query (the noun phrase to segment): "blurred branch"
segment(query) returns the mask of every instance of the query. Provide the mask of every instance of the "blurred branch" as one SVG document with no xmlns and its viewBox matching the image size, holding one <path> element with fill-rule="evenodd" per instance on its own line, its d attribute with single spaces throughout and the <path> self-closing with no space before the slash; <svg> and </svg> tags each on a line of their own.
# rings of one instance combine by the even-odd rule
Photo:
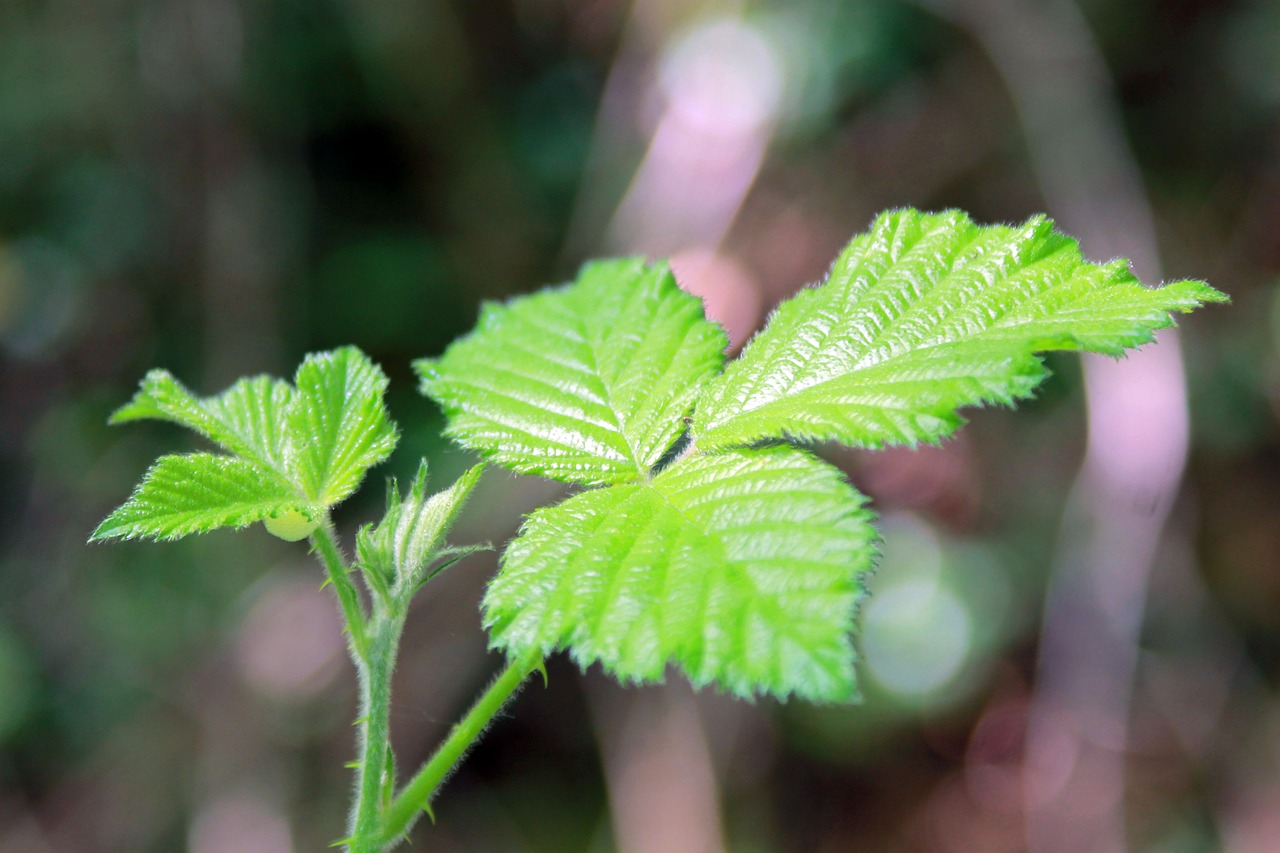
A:
<svg viewBox="0 0 1280 853">
<path fill-rule="evenodd" d="M 728 849 L 722 836 L 718 782 L 698 698 L 686 684 L 675 681 L 659 688 L 628 688 L 624 694 L 615 684 L 587 683 L 587 695 L 601 751 L 617 851 L 621 853 L 719 853 Z"/>
<path fill-rule="evenodd" d="M 1120 851 L 1125 849 L 1124 760 L 1139 638 L 1152 562 L 1184 467 L 1188 438 L 1185 381 L 1176 333 L 1166 332 L 1159 343 L 1124 361 L 1085 358 L 1085 382 L 1089 416 L 1086 457 L 1065 513 L 1044 616 L 1036 693 L 1028 730 L 1025 785 L 1029 846 L 1034 851 Z M 1097 258 L 1132 257 L 1136 274 L 1148 282 L 1160 278 L 1155 229 L 1138 170 L 1124 136 L 1119 108 L 1106 64 L 1078 8 L 1069 0 L 918 1 L 968 30 L 988 54 L 1008 86 L 1025 133 L 1031 160 L 1047 205 L 1065 230 L 1078 236 L 1087 255 Z"/>
<path fill-rule="evenodd" d="M 0 853 L 15 853 L 19 851 L 26 853 L 56 853 L 56 849 L 46 835 L 36 815 L 32 813 L 26 800 L 21 794 L 9 790 L 0 795 Z M 6 766 L 4 771 L 9 772 L 10 768 Z"/>
</svg>

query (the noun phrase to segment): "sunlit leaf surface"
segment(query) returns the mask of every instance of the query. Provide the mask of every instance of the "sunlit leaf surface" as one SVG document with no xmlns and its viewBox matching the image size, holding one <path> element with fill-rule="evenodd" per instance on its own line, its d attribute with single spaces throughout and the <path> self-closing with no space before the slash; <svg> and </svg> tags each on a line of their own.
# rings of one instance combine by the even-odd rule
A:
<svg viewBox="0 0 1280 853">
<path fill-rule="evenodd" d="M 308 356 L 297 372 L 296 385 L 264 376 L 241 380 L 219 395 L 199 399 L 164 370 L 150 371 L 132 401 L 112 415 L 113 424 L 148 418 L 171 421 L 190 428 L 229 451 L 230 455 L 199 453 L 163 457 L 150 469 L 134 495 L 95 530 L 92 539 L 144 537 L 170 539 L 223 527 L 241 527 L 258 520 L 271 520 L 271 532 L 286 538 L 304 537 L 321 514 L 355 490 L 368 468 L 387 458 L 398 438 L 383 401 L 387 378 L 360 350 L 350 347 Z"/>
<path fill-rule="evenodd" d="M 836 469 L 797 448 L 781 446 L 687 458 L 646 484 L 622 485 L 581 494 L 555 507 L 535 512 L 507 551 L 484 600 L 485 617 L 493 642 L 515 656 L 529 649 L 566 649 L 583 666 L 597 661 L 623 681 L 659 681 L 669 663 L 678 665 L 696 685 L 713 683 L 744 697 L 759 693 L 824 700 L 850 699 L 855 691 L 851 637 L 855 603 L 862 593 L 861 575 L 870 568 L 874 532 L 860 498 Z"/>
<path fill-rule="evenodd" d="M 367 469 L 385 459 L 396 446 L 397 436 L 394 424 L 389 420 L 383 399 L 387 381 L 383 372 L 355 347 L 345 348 L 309 355 L 298 370 L 295 380 L 296 394 L 286 414 L 287 452 L 295 478 L 306 494 L 319 504 L 329 506 L 339 502 L 355 490 Z"/>
<path fill-rule="evenodd" d="M 726 340 L 721 329 L 705 319 L 699 300 L 679 290 L 666 265 L 647 266 L 637 259 L 589 263 L 572 285 L 486 307 L 476 330 L 450 347 L 440 359 L 417 362 L 424 392 L 441 404 L 449 418 L 449 435 L 512 470 L 578 483 L 603 484 L 631 481 L 642 477 L 677 440 L 697 393 L 721 367 Z"/>
<path fill-rule="evenodd" d="M 1035 353 L 1050 350 L 1086 350 L 1114 355 L 1152 340 L 1155 330 L 1173 324 L 1170 314 L 1226 297 L 1201 282 L 1181 281 L 1156 289 L 1145 288 L 1130 274 L 1124 261 L 1096 265 L 1083 260 L 1077 242 L 1053 230 L 1052 222 L 1039 216 L 1020 226 L 978 226 L 957 210 L 934 214 L 899 209 L 879 216 L 868 233 L 856 238 L 837 259 L 825 283 L 782 304 L 769 323 L 699 401 L 694 430 L 697 447 L 708 450 L 784 436 L 807 440 L 832 440 L 863 447 L 938 441 L 962 423 L 958 408 L 987 403 L 1010 403 L 1029 394 L 1046 374 Z"/>
<path fill-rule="evenodd" d="M 293 486 L 250 461 L 220 454 L 194 453 L 161 457 L 146 474 L 130 499 L 110 515 L 94 532 L 92 539 L 131 538 L 173 539 L 222 527 L 241 527 L 293 511 L 305 513 L 309 511 Z"/>
<path fill-rule="evenodd" d="M 1036 353 L 1049 350 L 1088 350 L 1115 355 L 1152 340 L 1154 331 L 1171 323 L 1170 313 L 1226 298 L 1203 283 L 1186 281 L 1151 290 L 1139 285 L 1122 262 L 1092 264 L 1043 217 L 1016 227 L 975 225 L 963 213 L 898 210 L 882 215 L 838 257 L 825 283 L 784 303 L 738 359 L 716 377 L 723 339 L 661 268 L 620 260 L 588 266 L 576 284 L 488 309 L 476 331 L 436 361 L 419 363 L 424 390 L 444 405 L 454 437 L 512 469 L 605 487 L 534 513 L 508 550 L 484 601 L 492 642 L 513 654 L 564 648 L 583 665 L 598 662 L 623 680 L 651 681 L 675 663 L 697 684 L 714 684 L 737 693 L 847 700 L 855 692 L 851 639 L 859 579 L 873 562 L 873 534 L 859 495 L 829 466 L 780 440 L 833 440 L 860 446 L 939 441 L 961 424 L 960 407 L 996 402 L 1008 404 L 1031 393 L 1046 374 Z M 685 427 L 692 407 L 692 441 L 665 471 L 650 472 Z"/>
<path fill-rule="evenodd" d="M 147 418 L 167 420 L 192 429 L 232 453 L 258 462 L 287 476 L 282 429 L 284 418 L 293 396 L 293 389 L 287 382 L 263 376 L 239 380 L 223 393 L 209 398 L 198 398 L 165 370 L 152 370 L 147 374 L 133 400 L 112 415 L 110 423 L 121 423 Z"/>
</svg>

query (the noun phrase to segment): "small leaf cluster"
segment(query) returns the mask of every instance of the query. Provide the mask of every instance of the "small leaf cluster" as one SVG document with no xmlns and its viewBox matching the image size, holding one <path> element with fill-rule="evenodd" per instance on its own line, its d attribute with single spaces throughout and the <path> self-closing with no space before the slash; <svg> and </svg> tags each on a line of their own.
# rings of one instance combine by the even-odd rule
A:
<svg viewBox="0 0 1280 853">
<path fill-rule="evenodd" d="M 127 538 L 174 539 L 223 527 L 240 528 L 261 520 L 271 533 L 289 540 L 303 539 L 327 517 L 328 510 L 354 492 L 368 469 L 385 459 L 397 445 L 397 431 L 386 410 L 383 398 L 388 381 L 380 369 L 354 346 L 307 356 L 291 383 L 265 376 L 240 380 L 218 396 L 198 398 L 164 369 L 148 372 L 134 398 L 110 417 L 113 424 L 152 418 L 173 422 L 195 431 L 223 449 L 225 453 L 198 452 L 163 456 L 149 469 L 129 500 L 117 509 L 93 532 L 92 539 Z"/>
<path fill-rule="evenodd" d="M 424 584 L 457 559 L 484 547 L 446 548 L 444 538 L 483 471 L 476 465 L 443 491 L 428 496 L 425 461 L 406 496 L 390 481 L 387 512 L 379 523 L 364 526 L 357 535 L 357 561 L 349 564 L 336 540 L 328 512 L 358 487 L 368 469 L 390 455 L 398 436 L 385 408 L 386 376 L 361 351 L 348 347 L 306 356 L 292 384 L 265 376 L 242 380 L 215 397 L 198 398 L 163 370 L 149 372 L 132 401 L 112 416 L 114 424 L 152 417 L 187 426 L 221 447 L 224 453 L 201 452 L 163 456 L 150 468 L 131 497 L 99 526 L 92 539 L 129 538 L 173 539 L 222 527 L 242 527 L 260 520 L 271 534 L 293 541 L 309 538 L 341 609 L 360 688 L 359 757 L 348 765 L 357 775 L 347 837 L 336 843 L 354 853 L 382 851 L 401 839 L 428 802 L 451 764 L 427 763 L 401 791 L 396 789 L 396 765 L 389 741 L 391 678 L 410 602 Z M 365 595 L 351 579 L 357 572 L 365 580 Z"/>
<path fill-rule="evenodd" d="M 589 489 L 529 516 L 484 596 L 484 619 L 493 644 L 513 657 L 565 649 L 584 667 L 597 662 L 623 681 L 658 681 L 673 663 L 697 685 L 714 684 L 744 697 L 763 693 L 837 702 L 856 696 L 852 635 L 857 604 L 875 557 L 875 532 L 863 498 L 836 469 L 797 443 L 828 441 L 866 448 L 939 442 L 963 423 L 960 408 L 1025 399 L 1047 375 L 1038 352 L 1081 349 L 1113 355 L 1150 341 L 1175 313 L 1226 297 L 1200 281 L 1178 281 L 1154 290 L 1141 286 L 1122 261 L 1094 265 L 1043 216 L 1017 226 L 978 226 L 958 210 L 932 214 L 906 209 L 883 214 L 839 255 L 824 282 L 783 303 L 738 358 L 725 365 L 723 332 L 704 317 L 699 301 L 679 289 L 667 266 L 631 259 L 589 263 L 572 284 L 484 309 L 477 329 L 436 359 L 417 362 L 422 390 L 443 406 L 450 436 L 495 463 Z"/>
</svg>

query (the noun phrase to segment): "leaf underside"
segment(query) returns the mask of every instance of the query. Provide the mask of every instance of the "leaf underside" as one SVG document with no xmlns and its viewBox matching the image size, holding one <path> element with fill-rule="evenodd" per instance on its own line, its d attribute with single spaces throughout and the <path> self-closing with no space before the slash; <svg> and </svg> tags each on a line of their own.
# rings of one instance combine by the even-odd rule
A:
<svg viewBox="0 0 1280 853">
<path fill-rule="evenodd" d="M 696 685 L 715 684 L 744 697 L 763 692 L 826 700 L 850 699 L 854 691 L 852 631 L 855 604 L 862 594 L 861 573 L 870 568 L 874 533 L 862 500 L 836 469 L 797 448 L 782 446 L 683 459 L 650 482 L 590 491 L 531 515 L 520 536 L 510 546 L 484 600 L 485 621 L 494 644 L 512 655 L 565 648 L 583 666 L 597 661 L 622 681 L 659 681 L 670 661 L 678 665 Z"/>
<path fill-rule="evenodd" d="M 699 300 L 679 290 L 666 265 L 645 266 L 638 258 L 588 264 L 573 285 L 486 307 L 476 331 L 451 345 L 442 358 L 416 362 L 423 391 L 441 404 L 449 418 L 448 433 L 460 443 L 513 470 L 569 482 L 598 485 L 638 480 L 656 464 L 684 429 L 683 421 L 700 390 L 721 367 L 726 340 L 721 330 L 704 318 Z"/>
</svg>

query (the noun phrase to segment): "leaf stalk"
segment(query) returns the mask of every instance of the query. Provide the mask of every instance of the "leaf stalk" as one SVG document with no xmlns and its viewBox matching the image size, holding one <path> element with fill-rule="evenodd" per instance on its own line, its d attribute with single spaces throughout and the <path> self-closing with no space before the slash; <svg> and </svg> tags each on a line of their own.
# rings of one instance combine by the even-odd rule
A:
<svg viewBox="0 0 1280 853">
<path fill-rule="evenodd" d="M 449 735 L 394 799 L 385 813 L 380 838 L 384 851 L 392 846 L 409 831 L 424 811 L 430 813 L 430 801 L 458 763 L 483 734 L 495 717 L 516 694 L 529 675 L 543 665 L 542 653 L 534 652 L 509 661 L 507 667 L 497 676 L 464 717 L 452 729 Z"/>
<path fill-rule="evenodd" d="M 318 553 L 326 570 L 328 583 L 333 587 L 345 620 L 353 652 L 353 658 L 359 667 L 367 654 L 367 618 L 357 590 L 349 576 L 349 568 L 336 541 L 331 520 L 326 513 L 310 538 L 314 549 Z"/>
</svg>

